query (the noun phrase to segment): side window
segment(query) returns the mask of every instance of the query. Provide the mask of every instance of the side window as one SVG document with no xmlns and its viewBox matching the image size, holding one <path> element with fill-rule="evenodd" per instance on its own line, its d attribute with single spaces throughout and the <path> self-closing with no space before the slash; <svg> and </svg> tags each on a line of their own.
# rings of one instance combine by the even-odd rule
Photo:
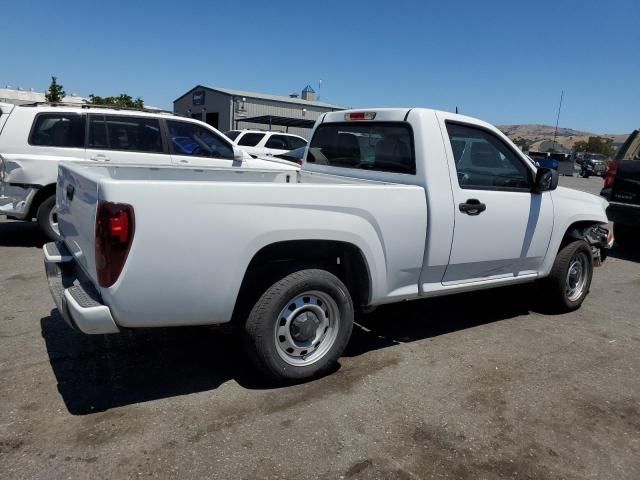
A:
<svg viewBox="0 0 640 480">
<path fill-rule="evenodd" d="M 517 155 L 494 134 L 479 128 L 447 122 L 447 129 L 454 157 L 459 185 L 462 189 L 494 189 L 517 190 L 530 191 L 531 181 L 531 175 L 530 171 Z"/>
<path fill-rule="evenodd" d="M 134 117 L 114 115 L 91 115 L 89 123 L 89 136 L 88 147 L 115 150 L 155 153 L 162 153 L 163 149 L 159 123 L 158 119 L 139 117 Z"/>
<path fill-rule="evenodd" d="M 267 141 L 265 145 L 266 148 L 278 149 L 283 150 L 289 150 L 288 136 L 278 135 L 272 135 Z"/>
<path fill-rule="evenodd" d="M 291 150 L 307 146 L 307 142 L 301 138 L 290 136 L 288 139 L 289 147 Z"/>
<path fill-rule="evenodd" d="M 48 146 L 74 148 L 84 148 L 84 120 L 83 115 L 72 113 L 44 113 L 36 116 L 29 140 L 29 144 L 36 146 Z"/>
<path fill-rule="evenodd" d="M 87 146 L 90 148 L 102 148 L 107 149 L 108 145 L 106 129 L 106 126 L 103 115 L 89 115 L 89 137 Z"/>
<path fill-rule="evenodd" d="M 264 138 L 265 134 L 261 133 L 246 133 L 239 139 L 238 145 L 243 146 L 254 147 Z"/>
<path fill-rule="evenodd" d="M 105 116 L 105 121 L 109 143 L 109 148 L 115 150 L 157 153 L 162 153 L 163 149 L 159 123 L 158 119 L 139 117 L 115 116 Z"/>
<path fill-rule="evenodd" d="M 171 146 L 174 153 L 178 155 L 201 156 L 228 159 L 233 159 L 233 149 L 230 143 L 211 131 L 193 123 L 180 121 L 167 120 Z"/>
</svg>

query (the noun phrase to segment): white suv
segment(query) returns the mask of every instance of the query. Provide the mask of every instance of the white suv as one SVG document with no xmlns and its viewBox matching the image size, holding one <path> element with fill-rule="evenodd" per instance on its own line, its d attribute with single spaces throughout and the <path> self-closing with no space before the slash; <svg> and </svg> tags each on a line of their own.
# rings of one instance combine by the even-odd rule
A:
<svg viewBox="0 0 640 480">
<path fill-rule="evenodd" d="M 284 153 L 307 145 L 307 141 L 303 138 L 296 135 L 286 133 L 256 130 L 232 130 L 224 133 L 232 140 L 234 144 L 240 147 L 248 153 L 254 156 L 265 155 L 275 155 Z"/>
<path fill-rule="evenodd" d="M 0 214 L 10 218 L 30 221 L 35 218 L 43 232 L 55 240 L 58 235 L 55 193 L 59 161 L 81 161 L 195 167 L 228 167 L 289 170 L 293 167 L 254 158 L 232 144 L 221 132 L 200 121 L 155 111 L 113 108 L 84 105 L 45 104 L 15 105 L 0 103 Z"/>
</svg>

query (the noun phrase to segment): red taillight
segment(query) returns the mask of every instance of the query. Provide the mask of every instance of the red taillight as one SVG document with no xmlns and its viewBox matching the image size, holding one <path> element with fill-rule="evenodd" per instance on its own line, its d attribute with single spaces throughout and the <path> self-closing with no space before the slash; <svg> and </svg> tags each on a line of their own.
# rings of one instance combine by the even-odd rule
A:
<svg viewBox="0 0 640 480">
<path fill-rule="evenodd" d="M 618 162 L 615 160 L 613 160 L 609 163 L 604 182 L 604 188 L 609 188 L 613 187 L 613 185 L 615 178 L 617 170 Z"/>
<path fill-rule="evenodd" d="M 107 288 L 114 284 L 122 271 L 129 252 L 135 231 L 134 212 L 133 207 L 129 205 L 106 202 L 99 202 L 96 217 L 95 252 L 95 259 L 98 281 L 101 286 Z"/>
</svg>

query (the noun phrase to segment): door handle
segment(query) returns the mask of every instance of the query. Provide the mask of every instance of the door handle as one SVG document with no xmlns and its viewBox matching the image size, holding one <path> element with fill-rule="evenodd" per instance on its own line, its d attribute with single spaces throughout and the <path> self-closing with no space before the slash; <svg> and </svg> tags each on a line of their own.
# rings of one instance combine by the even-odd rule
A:
<svg viewBox="0 0 640 480">
<path fill-rule="evenodd" d="M 478 200 L 476 199 L 469 199 L 464 203 L 459 203 L 459 210 L 463 213 L 465 213 L 471 216 L 476 216 L 486 210 L 486 205 Z"/>
<path fill-rule="evenodd" d="M 97 161 L 110 161 L 110 158 L 107 156 L 103 154 L 97 154 L 91 157 L 90 156 L 90 160 Z"/>
</svg>

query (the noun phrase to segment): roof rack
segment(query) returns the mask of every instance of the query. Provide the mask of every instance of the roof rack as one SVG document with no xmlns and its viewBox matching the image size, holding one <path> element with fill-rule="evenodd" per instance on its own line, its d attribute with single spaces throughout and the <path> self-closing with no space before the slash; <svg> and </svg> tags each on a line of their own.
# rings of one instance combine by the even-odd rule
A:
<svg viewBox="0 0 640 480">
<path fill-rule="evenodd" d="M 119 106 L 115 105 L 103 105 L 84 103 L 60 102 L 56 102 L 52 103 L 48 102 L 35 102 L 31 103 L 21 104 L 20 106 L 34 107 L 42 105 L 57 107 L 59 106 L 64 107 L 70 107 L 86 109 L 98 108 L 129 111 L 136 111 L 150 113 L 158 113 L 174 115 L 174 113 L 170 111 L 159 109 L 155 109 Z"/>
</svg>

